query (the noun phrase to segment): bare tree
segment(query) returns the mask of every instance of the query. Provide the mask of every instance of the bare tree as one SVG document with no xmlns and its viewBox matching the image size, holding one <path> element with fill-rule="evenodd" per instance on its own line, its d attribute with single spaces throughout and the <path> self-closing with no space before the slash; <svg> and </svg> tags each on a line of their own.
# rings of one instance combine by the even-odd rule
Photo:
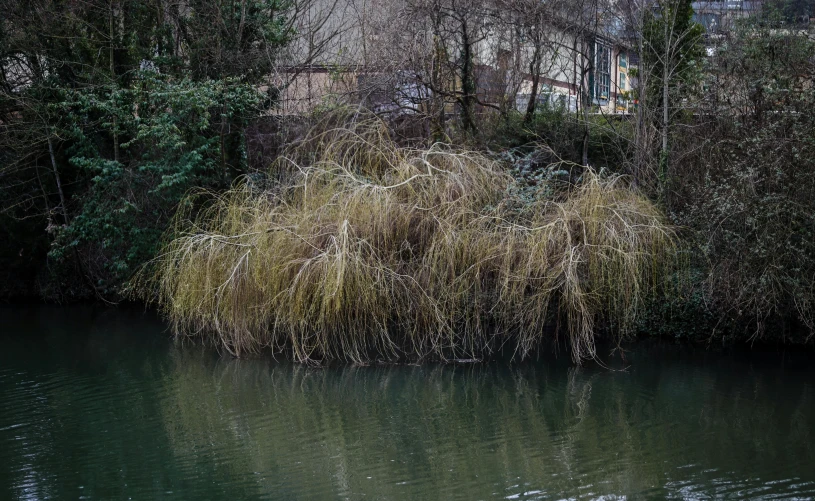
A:
<svg viewBox="0 0 815 501">
<path fill-rule="evenodd" d="M 648 178 L 654 178 L 659 188 L 669 176 L 671 131 L 677 116 L 693 104 L 690 99 L 698 89 L 701 68 L 703 28 L 692 21 L 692 9 L 690 0 L 628 0 L 620 5 L 627 31 L 635 37 L 641 64 L 638 69 L 636 94 L 638 99 L 635 145 L 634 174 L 641 182 L 649 182 Z"/>
</svg>

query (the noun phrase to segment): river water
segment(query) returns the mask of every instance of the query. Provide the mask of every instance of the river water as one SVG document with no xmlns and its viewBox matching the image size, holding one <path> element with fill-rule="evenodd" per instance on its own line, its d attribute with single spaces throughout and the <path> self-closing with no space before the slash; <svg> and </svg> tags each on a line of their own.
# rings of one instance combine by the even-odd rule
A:
<svg viewBox="0 0 815 501">
<path fill-rule="evenodd" d="M 638 343 L 626 353 L 626 362 L 609 358 L 609 367 L 573 367 L 564 353 L 518 364 L 445 365 L 311 368 L 268 359 L 236 360 L 196 344 L 174 342 L 159 319 L 139 311 L 84 308 L 0 307 L 0 500 L 79 499 L 669 499 L 815 499 L 815 356 L 811 353 L 703 351 L 665 343 Z"/>
</svg>

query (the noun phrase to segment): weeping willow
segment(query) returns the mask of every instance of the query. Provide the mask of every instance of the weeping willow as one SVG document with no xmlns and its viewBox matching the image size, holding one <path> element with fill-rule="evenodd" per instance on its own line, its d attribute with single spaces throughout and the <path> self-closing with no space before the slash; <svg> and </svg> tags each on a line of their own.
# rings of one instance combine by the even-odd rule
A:
<svg viewBox="0 0 815 501">
<path fill-rule="evenodd" d="M 514 181 L 496 162 L 483 155 L 437 143 L 426 149 L 400 148 L 388 137 L 386 125 L 374 120 L 364 120 L 313 133 L 282 157 L 272 171 L 288 173 L 276 185 L 262 190 L 246 179 L 198 213 L 181 210 L 161 256 L 145 268 L 134 282 L 136 295 L 158 304 L 177 334 L 208 338 L 237 356 L 268 348 L 289 353 L 298 362 L 341 359 L 363 364 L 372 360 L 478 358 L 508 347 L 522 358 L 548 337 L 566 341 L 575 362 L 596 356 L 595 338 L 598 332 L 609 332 L 619 341 L 629 333 L 645 300 L 659 291 L 666 273 L 675 265 L 676 235 L 657 208 L 620 178 L 585 172 L 580 183 L 566 194 L 554 197 L 541 191 L 531 199 L 520 200 Z"/>
</svg>

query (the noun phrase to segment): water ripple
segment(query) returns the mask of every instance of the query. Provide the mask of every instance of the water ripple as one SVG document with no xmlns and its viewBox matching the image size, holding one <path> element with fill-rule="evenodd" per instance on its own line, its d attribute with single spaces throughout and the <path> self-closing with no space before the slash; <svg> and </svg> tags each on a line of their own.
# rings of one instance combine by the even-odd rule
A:
<svg viewBox="0 0 815 501">
<path fill-rule="evenodd" d="M 198 347 L 172 345 L 155 321 L 105 316 L 103 326 L 92 314 L 74 321 L 54 313 L 54 327 L 43 320 L 37 328 L 48 328 L 46 344 L 37 332 L 21 332 L 0 356 L 0 499 L 156 499 L 356 499 L 364 497 L 380 499 L 803 499 L 815 497 L 815 441 L 810 427 L 815 418 L 812 364 L 793 373 L 728 356 L 632 352 L 633 366 L 626 372 L 570 367 L 544 360 L 520 366 L 337 367 L 318 369 L 261 360 L 230 360 Z"/>
</svg>

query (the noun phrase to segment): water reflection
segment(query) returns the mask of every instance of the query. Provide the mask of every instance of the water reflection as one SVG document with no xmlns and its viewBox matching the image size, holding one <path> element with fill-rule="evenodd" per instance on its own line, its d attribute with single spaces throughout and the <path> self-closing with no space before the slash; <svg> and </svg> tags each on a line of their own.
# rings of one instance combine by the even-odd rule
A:
<svg viewBox="0 0 815 501">
<path fill-rule="evenodd" d="M 571 367 L 565 356 L 518 365 L 354 367 L 313 368 L 265 360 L 232 360 L 197 346 L 170 343 L 156 319 L 126 312 L 87 313 L 83 310 L 39 310 L 34 313 L 0 311 L 0 320 L 16 331 L 3 337 L 6 349 L 0 353 L 0 499 L 87 498 L 264 499 L 447 499 L 674 498 L 815 497 L 815 454 L 812 427 L 815 417 L 815 396 L 810 360 L 773 354 L 765 356 L 709 353 L 663 345 L 639 345 L 628 357 L 628 371 Z"/>
<path fill-rule="evenodd" d="M 227 478 L 259 471 L 258 494 L 273 492 L 273 487 L 309 495 L 331 492 L 347 498 L 367 494 L 385 498 L 422 497 L 434 492 L 442 497 L 545 497 L 617 495 L 690 496 L 692 492 L 743 495 L 764 492 L 789 492 L 789 484 L 812 480 L 813 454 L 810 425 L 813 414 L 813 393 L 809 384 L 779 392 L 778 386 L 761 375 L 728 374 L 727 368 L 650 363 L 622 374 L 605 370 L 531 364 L 509 369 L 502 366 L 353 368 L 315 369 L 253 361 L 217 360 L 205 365 L 193 350 L 173 352 L 173 368 L 167 380 L 168 407 L 163 415 L 174 450 L 183 459 L 207 450 L 216 455 L 221 448 L 241 461 L 222 465 Z M 813 489 L 805 484 L 794 489 Z"/>
</svg>

